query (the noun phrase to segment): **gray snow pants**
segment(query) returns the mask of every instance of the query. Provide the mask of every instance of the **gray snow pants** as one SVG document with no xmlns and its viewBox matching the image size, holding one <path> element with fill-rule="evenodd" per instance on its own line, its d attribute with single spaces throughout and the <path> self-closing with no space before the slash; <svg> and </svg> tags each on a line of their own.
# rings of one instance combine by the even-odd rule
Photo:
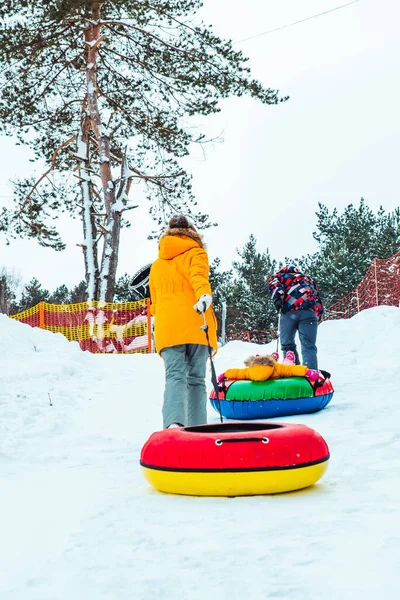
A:
<svg viewBox="0 0 400 600">
<path fill-rule="evenodd" d="M 296 348 L 295 335 L 298 330 L 301 347 L 302 359 L 302 364 L 311 369 L 318 370 L 317 351 L 316 343 L 318 324 L 318 320 L 316 315 L 313 310 L 293 310 L 280 315 L 279 329 L 280 333 L 280 344 L 285 358 L 287 350 L 292 350 L 295 354 L 296 364 L 300 364 L 299 356 Z"/>
<path fill-rule="evenodd" d="M 164 401 L 162 411 L 164 429 L 173 423 L 189 426 L 207 423 L 207 394 L 205 381 L 208 350 L 207 346 L 196 344 L 183 344 L 164 348 L 161 353 L 165 368 L 165 382 Z"/>
</svg>

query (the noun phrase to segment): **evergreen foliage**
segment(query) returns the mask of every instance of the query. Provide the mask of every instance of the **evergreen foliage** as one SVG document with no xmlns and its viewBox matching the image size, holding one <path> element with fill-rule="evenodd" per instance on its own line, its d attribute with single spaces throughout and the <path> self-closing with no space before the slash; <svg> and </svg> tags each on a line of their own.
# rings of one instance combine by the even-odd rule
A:
<svg viewBox="0 0 400 600">
<path fill-rule="evenodd" d="M 88 299 L 87 286 L 86 281 L 82 280 L 79 284 L 72 289 L 70 293 L 68 303 L 74 304 L 75 303 L 82 303 L 87 301 Z"/>
<path fill-rule="evenodd" d="M 326 307 L 343 297 L 356 287 L 363 277 L 374 258 L 388 258 L 400 250 L 400 209 L 396 209 L 393 213 L 386 213 L 382 206 L 376 215 L 367 205 L 362 197 L 358 207 L 350 203 L 340 215 L 336 208 L 330 213 L 328 208 L 320 203 L 317 213 L 317 231 L 312 235 L 320 246 L 316 253 L 304 256 L 299 259 L 286 259 L 287 263 L 295 264 L 308 273 L 315 279 L 319 288 L 323 302 Z"/>
<path fill-rule="evenodd" d="M 2 0 L 0 10 L 0 133 L 17 136 L 18 143 L 31 147 L 36 161 L 46 161 L 45 171 L 37 178 L 21 179 L 15 183 L 15 202 L 11 208 L 3 208 L 0 214 L 0 229 L 10 237 L 34 238 L 42 245 L 62 250 L 65 246 L 57 227 L 57 217 L 63 212 L 82 219 L 84 233 L 82 245 L 88 293 L 91 298 L 112 301 L 118 260 L 119 239 L 125 211 L 137 208 L 128 198 L 132 183 L 143 183 L 150 203 L 150 212 L 156 223 L 155 236 L 173 212 L 183 212 L 192 218 L 198 228 L 211 226 L 208 216 L 198 211 L 192 192 L 190 177 L 179 163 L 194 143 L 201 144 L 206 140 L 193 125 L 189 117 L 210 115 L 219 111 L 219 101 L 231 95 L 249 95 L 268 105 L 280 102 L 277 91 L 267 88 L 252 78 L 243 53 L 234 50 L 231 41 L 222 40 L 213 33 L 212 28 L 195 22 L 195 14 L 201 6 L 201 0 Z M 75 175 L 75 185 L 67 174 Z"/>
<path fill-rule="evenodd" d="M 130 284 L 133 276 L 129 276 L 128 273 L 124 273 L 117 281 L 115 287 L 115 291 L 114 302 L 133 302 L 132 294 L 130 288 Z"/>
<path fill-rule="evenodd" d="M 229 302 L 232 288 L 232 280 L 233 274 L 232 270 L 226 271 L 220 270 L 220 259 L 216 257 L 210 264 L 210 270 L 209 279 L 212 291 L 213 302 L 213 306 L 218 325 L 218 330 L 221 331 L 222 319 L 222 302 Z"/>
<path fill-rule="evenodd" d="M 10 307 L 9 314 L 15 314 L 33 307 L 42 301 L 52 304 L 70 304 L 87 302 L 87 293 L 86 282 L 82 281 L 76 286 L 70 290 L 65 284 L 60 285 L 51 293 L 41 285 L 37 278 L 33 277 L 29 283 L 24 286 L 20 299 L 18 301 L 16 290 L 10 288 L 7 299 Z"/>
<path fill-rule="evenodd" d="M 33 277 L 29 283 L 24 287 L 19 305 L 19 311 L 23 311 L 34 306 L 40 302 L 43 301 L 47 302 L 50 296 L 49 290 L 43 288 L 39 281 L 34 277 Z"/>
<path fill-rule="evenodd" d="M 47 301 L 48 302 L 54 304 L 65 304 L 69 303 L 70 297 L 70 293 L 66 285 L 63 284 L 57 288 L 56 289 L 49 297 Z"/>
<path fill-rule="evenodd" d="M 233 261 L 233 268 L 237 275 L 235 295 L 237 299 L 237 307 L 243 315 L 243 324 L 246 329 L 268 329 L 275 326 L 277 321 L 277 315 L 267 291 L 268 277 L 276 270 L 276 261 L 271 258 L 268 248 L 264 253 L 258 252 L 256 248 L 256 238 L 252 234 L 242 251 L 237 251 L 242 261 Z"/>
<path fill-rule="evenodd" d="M 240 260 L 233 261 L 233 269 L 236 276 L 233 283 L 229 297 L 229 306 L 235 309 L 235 313 L 231 310 L 231 317 L 227 326 L 227 331 L 238 329 L 263 330 L 275 327 L 277 322 L 277 314 L 267 291 L 268 277 L 276 270 L 276 261 L 271 258 L 268 248 L 264 253 L 257 252 L 255 236 L 251 235 L 242 250 L 237 250 Z"/>
</svg>

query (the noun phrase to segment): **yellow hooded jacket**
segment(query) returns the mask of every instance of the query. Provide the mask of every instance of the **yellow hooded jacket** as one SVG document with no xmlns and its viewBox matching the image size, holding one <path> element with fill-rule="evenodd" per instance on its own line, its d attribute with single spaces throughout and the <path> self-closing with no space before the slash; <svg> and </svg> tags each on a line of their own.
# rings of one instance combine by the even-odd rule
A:
<svg viewBox="0 0 400 600">
<path fill-rule="evenodd" d="M 270 379 L 275 379 L 299 376 L 305 376 L 309 367 L 302 365 L 289 365 L 278 363 L 270 355 L 262 356 L 257 355 L 248 358 L 245 362 L 248 368 L 236 369 L 229 369 L 225 371 L 225 375 L 226 379 L 235 380 L 241 380 L 264 381 Z"/>
<path fill-rule="evenodd" d="M 193 307 L 203 294 L 211 294 L 211 289 L 209 281 L 209 267 L 208 256 L 202 240 L 202 236 L 192 229 L 185 229 L 173 228 L 166 231 L 161 238 L 159 244 L 159 258 L 152 264 L 150 275 L 151 313 L 155 318 L 155 341 L 156 349 L 159 355 L 164 348 L 182 344 L 194 344 L 207 345 L 206 333 L 199 328 L 204 324 L 204 318 L 195 311 Z M 216 320 L 211 306 L 205 313 L 211 347 L 217 352 Z"/>
</svg>

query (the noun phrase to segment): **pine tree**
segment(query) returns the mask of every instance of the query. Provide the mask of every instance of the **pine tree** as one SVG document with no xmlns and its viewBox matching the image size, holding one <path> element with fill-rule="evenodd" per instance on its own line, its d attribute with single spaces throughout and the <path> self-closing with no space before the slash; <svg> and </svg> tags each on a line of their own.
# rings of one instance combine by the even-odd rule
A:
<svg viewBox="0 0 400 600">
<path fill-rule="evenodd" d="M 69 303 L 73 304 L 76 303 L 82 303 L 87 301 L 88 299 L 87 286 L 86 281 L 83 280 L 76 286 L 71 290 L 69 298 Z"/>
<path fill-rule="evenodd" d="M 132 302 L 133 299 L 132 294 L 130 287 L 132 276 L 129 276 L 128 273 L 124 273 L 117 281 L 115 287 L 115 293 L 114 302 Z"/>
<path fill-rule="evenodd" d="M 252 234 L 242 250 L 236 250 L 242 261 L 234 261 L 233 266 L 236 276 L 230 298 L 230 305 L 236 309 L 236 317 L 228 322 L 229 327 L 256 330 L 263 330 L 275 327 L 277 322 L 277 315 L 267 291 L 268 278 L 276 269 L 276 261 L 272 259 L 268 249 L 263 253 L 259 253 L 256 248 L 256 239 Z"/>
<path fill-rule="evenodd" d="M 297 259 L 285 259 L 290 263 L 296 264 L 315 279 L 321 293 L 323 303 L 328 306 L 346 295 L 355 288 L 362 279 L 374 258 L 388 258 L 400 250 L 400 212 L 398 208 L 392 213 L 387 214 L 381 205 L 376 215 L 367 205 L 362 197 L 358 207 L 350 203 L 340 215 L 336 208 L 330 213 L 327 207 L 319 202 L 319 210 L 316 214 L 318 219 L 317 224 L 318 231 L 313 234 L 314 238 L 319 243 L 319 248 L 316 253 Z"/>
<path fill-rule="evenodd" d="M 50 295 L 47 301 L 48 302 L 54 304 L 68 304 L 70 301 L 70 292 L 68 288 L 65 284 L 60 285 L 62 286 L 57 287 L 55 291 Z"/>
<path fill-rule="evenodd" d="M 213 306 L 218 325 L 218 331 L 221 331 L 222 321 L 222 303 L 224 302 L 228 303 L 232 294 L 232 270 L 226 271 L 220 271 L 220 258 L 215 258 L 210 265 L 210 270 L 209 279 L 212 291 L 213 302 Z"/>
<path fill-rule="evenodd" d="M 143 183 L 150 201 L 150 212 L 159 229 L 173 212 L 185 212 L 199 228 L 210 227 L 208 216 L 198 212 L 192 193 L 190 178 L 178 161 L 188 154 L 192 144 L 205 142 L 204 137 L 192 124 L 190 117 L 210 115 L 219 111 L 219 100 L 232 95 L 249 95 L 268 105 L 279 103 L 277 91 L 265 88 L 252 78 L 241 51 L 235 51 L 231 42 L 219 39 L 210 28 L 193 20 L 202 3 L 197 0 L 2 0 L 0 7 L 0 133 L 17 136 L 18 142 L 32 148 L 36 160 L 46 160 L 46 170 L 39 177 L 15 181 L 15 204 L 0 213 L 0 229 L 10 237 L 35 238 L 42 245 L 61 250 L 65 247 L 57 227 L 57 218 L 61 212 L 80 217 L 83 225 L 83 251 L 88 294 L 91 299 L 113 301 L 121 229 L 126 211 L 137 208 L 129 198 L 132 183 Z M 72 171 L 79 185 L 73 187 L 68 176 Z"/>
<path fill-rule="evenodd" d="M 381 206 L 378 212 L 376 221 L 375 234 L 373 242 L 373 251 L 374 257 L 381 258 L 388 258 L 400 251 L 400 208 L 396 208 L 392 213 L 386 214 L 382 206 Z"/>
<path fill-rule="evenodd" d="M 19 305 L 19 310 L 22 311 L 32 307 L 43 301 L 47 302 L 49 298 L 50 294 L 48 290 L 43 288 L 37 279 L 34 276 L 29 283 L 24 287 Z"/>
</svg>

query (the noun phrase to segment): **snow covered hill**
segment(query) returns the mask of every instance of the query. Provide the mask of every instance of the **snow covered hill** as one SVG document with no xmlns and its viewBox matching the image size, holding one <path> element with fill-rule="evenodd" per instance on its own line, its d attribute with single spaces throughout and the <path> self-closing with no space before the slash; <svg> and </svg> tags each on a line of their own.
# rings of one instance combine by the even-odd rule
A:
<svg viewBox="0 0 400 600">
<path fill-rule="evenodd" d="M 150 488 L 140 471 L 139 456 L 142 445 L 153 431 L 160 429 L 164 372 L 162 360 L 156 355 L 91 355 L 60 335 L 41 331 L 0 316 L 0 357 L 2 368 L 0 395 L 0 496 L 1 500 L 0 555 L 0 600 L 158 600 L 162 598 L 189 600 L 223 600 L 286 598 L 300 600 L 373 600 L 378 596 L 390 600 L 400 598 L 399 545 L 400 523 L 400 389 L 400 308 L 379 307 L 362 312 L 349 320 L 322 323 L 318 340 L 320 367 L 331 372 L 336 394 L 324 412 L 279 420 L 309 424 L 325 437 L 332 455 L 327 473 L 315 487 L 290 494 L 241 498 L 200 498 L 163 495 Z M 275 350 L 275 342 L 267 347 L 233 341 L 221 349 L 215 360 L 217 374 L 228 367 L 243 366 L 243 359 L 253 353 Z M 209 407 L 209 422 L 218 422 L 218 414 Z"/>
</svg>

